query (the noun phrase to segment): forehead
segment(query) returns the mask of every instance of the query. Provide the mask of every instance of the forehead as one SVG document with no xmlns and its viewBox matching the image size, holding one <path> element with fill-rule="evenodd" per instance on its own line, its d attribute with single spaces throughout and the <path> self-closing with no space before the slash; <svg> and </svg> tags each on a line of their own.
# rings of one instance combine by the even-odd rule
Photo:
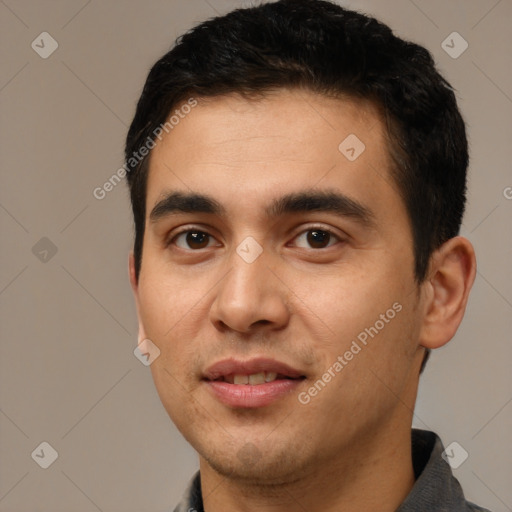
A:
<svg viewBox="0 0 512 512">
<path fill-rule="evenodd" d="M 380 202 L 383 195 L 394 195 L 394 201 L 400 201 L 389 172 L 391 163 L 383 123 L 377 107 L 370 102 L 363 100 L 331 98 L 305 91 L 291 90 L 279 90 L 262 99 L 245 99 L 235 95 L 205 99 L 197 98 L 197 106 L 180 113 L 179 120 L 153 149 L 150 160 L 147 193 L 147 213 L 169 189 L 178 189 L 184 192 L 200 192 L 215 196 L 221 202 L 233 203 L 234 199 L 250 198 L 253 205 L 259 200 L 267 202 L 275 198 L 278 191 L 297 192 L 324 186 L 330 189 L 334 187 L 360 201 Z M 172 112 L 180 109 L 179 104 Z"/>
<path fill-rule="evenodd" d="M 309 155 L 318 160 L 318 146 L 329 144 L 336 149 L 341 141 L 348 135 L 352 134 L 368 140 L 370 130 L 373 147 L 383 142 L 384 131 L 379 108 L 369 100 L 344 97 L 340 98 L 333 98 L 303 90 L 291 89 L 280 89 L 266 93 L 265 97 L 256 99 L 247 99 L 235 94 L 210 98 L 197 98 L 197 106 L 183 111 L 189 113 L 176 116 L 188 102 L 184 102 L 173 109 L 170 116 L 175 124 L 160 147 L 171 146 L 175 152 L 178 144 L 184 151 L 201 146 L 203 150 L 216 150 L 220 154 L 234 148 L 243 152 L 230 155 L 232 160 L 241 160 L 248 156 L 255 147 L 260 150 L 261 139 L 265 139 L 265 144 L 275 138 L 281 139 L 281 144 L 266 146 L 265 158 L 287 156 L 300 158 Z M 300 141 L 316 142 L 316 144 L 299 147 L 292 145 Z M 189 154 L 187 159 L 191 160 L 201 155 Z M 287 139 L 292 144 L 284 144 Z"/>
</svg>

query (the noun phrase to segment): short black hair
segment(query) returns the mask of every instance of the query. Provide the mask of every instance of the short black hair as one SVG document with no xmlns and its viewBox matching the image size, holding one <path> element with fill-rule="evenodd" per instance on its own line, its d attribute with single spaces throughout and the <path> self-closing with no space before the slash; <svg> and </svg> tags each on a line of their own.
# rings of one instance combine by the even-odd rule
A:
<svg viewBox="0 0 512 512">
<path fill-rule="evenodd" d="M 146 207 L 146 194 L 149 158 L 133 158 L 148 141 L 154 141 L 156 130 L 165 123 L 173 108 L 190 98 L 217 97 L 228 94 L 238 94 L 248 98 L 264 97 L 265 93 L 284 88 L 302 89 L 329 96 L 370 100 L 378 107 L 387 128 L 388 148 L 393 163 L 391 174 L 409 214 L 415 260 L 414 274 L 418 283 L 425 279 L 431 254 L 444 242 L 458 234 L 464 212 L 468 153 L 465 125 L 458 108 L 453 88 L 437 71 L 431 54 L 423 47 L 395 36 L 389 27 L 373 18 L 324 0 L 280 0 L 231 12 L 205 21 L 178 38 L 173 48 L 153 65 L 148 76 L 126 139 L 125 157 L 135 226 L 134 256 L 137 280 L 141 269 Z"/>
</svg>

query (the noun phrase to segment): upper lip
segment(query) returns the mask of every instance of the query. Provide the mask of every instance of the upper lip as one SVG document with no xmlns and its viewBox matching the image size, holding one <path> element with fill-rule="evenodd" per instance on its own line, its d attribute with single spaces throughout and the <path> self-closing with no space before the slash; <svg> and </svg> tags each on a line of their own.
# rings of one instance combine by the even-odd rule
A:
<svg viewBox="0 0 512 512">
<path fill-rule="evenodd" d="M 265 358 L 256 358 L 245 361 L 242 361 L 230 358 L 218 362 L 210 366 L 204 373 L 204 378 L 208 380 L 215 380 L 228 375 L 249 375 L 264 372 L 273 372 L 286 377 L 293 378 L 297 378 L 305 376 L 300 371 L 282 362 L 273 359 Z"/>
</svg>

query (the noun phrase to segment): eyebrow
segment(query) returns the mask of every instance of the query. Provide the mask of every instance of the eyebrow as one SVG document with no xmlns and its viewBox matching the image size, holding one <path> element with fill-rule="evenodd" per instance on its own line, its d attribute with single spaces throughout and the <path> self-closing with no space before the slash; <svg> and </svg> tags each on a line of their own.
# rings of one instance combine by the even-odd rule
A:
<svg viewBox="0 0 512 512">
<path fill-rule="evenodd" d="M 265 210 L 266 216 L 271 219 L 291 213 L 318 212 L 333 213 L 339 216 L 348 217 L 369 228 L 374 225 L 375 216 L 369 208 L 361 203 L 341 193 L 330 190 L 321 190 L 319 191 L 306 191 L 287 194 L 274 200 Z M 154 223 L 169 215 L 183 213 L 203 213 L 226 217 L 226 210 L 218 201 L 207 195 L 195 193 L 187 193 L 172 191 L 167 193 L 153 208 L 149 217 L 150 221 Z"/>
</svg>

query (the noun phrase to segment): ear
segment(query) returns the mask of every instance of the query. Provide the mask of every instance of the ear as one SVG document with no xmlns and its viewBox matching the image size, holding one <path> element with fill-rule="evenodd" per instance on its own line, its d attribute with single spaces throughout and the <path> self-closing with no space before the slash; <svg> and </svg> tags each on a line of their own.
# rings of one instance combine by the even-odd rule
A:
<svg viewBox="0 0 512 512">
<path fill-rule="evenodd" d="M 138 321 L 139 330 L 138 335 L 138 344 L 140 344 L 143 340 L 147 338 L 144 326 L 142 321 L 140 309 L 139 288 L 139 284 L 137 280 L 135 269 L 135 260 L 133 250 L 129 253 L 129 278 L 135 301 Z"/>
<path fill-rule="evenodd" d="M 463 318 L 469 294 L 475 278 L 476 270 L 476 261 L 473 246 L 465 237 L 457 236 L 447 241 L 432 255 L 428 276 L 423 285 L 425 295 L 424 310 L 424 315 L 420 333 L 420 346 L 433 349 L 443 346 L 453 338 Z"/>
</svg>

